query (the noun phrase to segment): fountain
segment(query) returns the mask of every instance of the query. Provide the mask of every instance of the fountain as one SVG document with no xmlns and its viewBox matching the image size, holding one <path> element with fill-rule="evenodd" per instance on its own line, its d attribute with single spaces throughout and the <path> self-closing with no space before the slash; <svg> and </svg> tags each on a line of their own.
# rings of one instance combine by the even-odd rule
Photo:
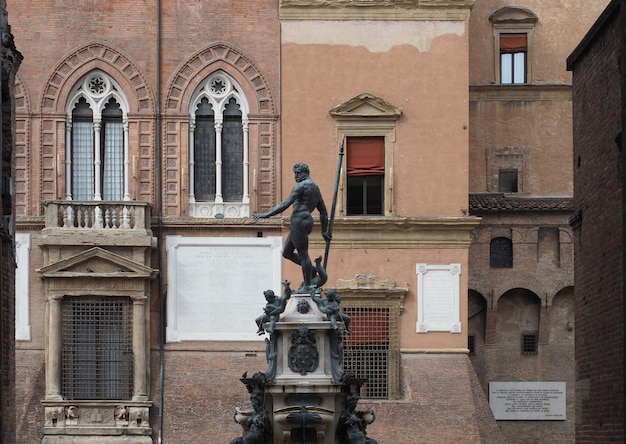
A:
<svg viewBox="0 0 626 444">
<path fill-rule="evenodd" d="M 350 317 L 340 310 L 341 296 L 333 289 L 328 289 L 323 297 L 323 286 L 327 280 L 326 264 L 331 237 L 339 174 L 343 153 L 343 144 L 340 150 L 330 223 L 324 202 L 318 187 L 310 178 L 308 166 L 300 162 L 294 166 L 296 184 L 288 197 L 267 213 L 253 214 L 254 219 L 266 218 L 282 212 L 293 204 L 290 231 L 283 250 L 283 256 L 301 266 L 304 281 L 297 291 L 293 292 L 288 281 L 283 282 L 283 294 L 279 297 L 271 290 L 263 291 L 267 302 L 263 314 L 256 319 L 257 333 L 270 335 L 266 340 L 266 357 L 268 366 L 266 372 L 255 372 L 251 378 L 245 373 L 241 379 L 250 394 L 251 409 L 236 408 L 235 419 L 243 428 L 243 436 L 233 439 L 232 444 L 376 444 L 375 440 L 367 437 L 366 427 L 374 421 L 374 413 L 370 410 L 357 410 L 360 389 L 366 380 L 356 378 L 353 373 L 342 369 L 342 336 L 350 333 Z M 311 211 L 319 210 L 322 235 L 326 241 L 324 264 L 321 257 L 316 258 L 314 267 L 308 255 L 308 238 L 313 226 Z"/>
<path fill-rule="evenodd" d="M 257 372 L 250 378 L 245 373 L 241 380 L 250 394 L 252 409 L 236 409 L 235 420 L 242 425 L 244 431 L 242 436 L 233 440 L 231 444 L 376 444 L 374 440 L 367 437 L 366 427 L 375 420 L 372 410 L 357 410 L 360 387 L 365 381 L 342 369 L 342 335 L 349 332 L 349 317 L 339 310 L 340 297 L 333 288 L 326 291 L 326 297 L 322 297 L 322 290 L 318 287 L 309 293 L 293 292 L 285 280 L 283 295 L 279 298 L 274 296 L 272 291 L 265 291 L 267 302 L 264 315 L 256 322 L 270 337 L 266 341 L 266 355 L 268 366 L 266 372 Z"/>
</svg>

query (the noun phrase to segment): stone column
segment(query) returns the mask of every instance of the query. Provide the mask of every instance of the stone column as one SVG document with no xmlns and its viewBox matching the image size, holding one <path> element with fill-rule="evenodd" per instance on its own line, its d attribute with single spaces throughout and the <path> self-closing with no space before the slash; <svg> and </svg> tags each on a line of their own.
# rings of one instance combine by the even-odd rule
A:
<svg viewBox="0 0 626 444">
<path fill-rule="evenodd" d="M 147 297 L 143 296 L 139 298 L 133 298 L 133 337 L 134 377 L 133 400 L 138 401 L 143 401 L 148 399 L 147 386 L 147 363 L 146 322 L 145 310 Z"/>
<path fill-rule="evenodd" d="M 48 300 L 48 350 L 46 368 L 46 400 L 62 400 L 61 385 L 62 351 L 62 297 L 50 297 Z"/>
</svg>

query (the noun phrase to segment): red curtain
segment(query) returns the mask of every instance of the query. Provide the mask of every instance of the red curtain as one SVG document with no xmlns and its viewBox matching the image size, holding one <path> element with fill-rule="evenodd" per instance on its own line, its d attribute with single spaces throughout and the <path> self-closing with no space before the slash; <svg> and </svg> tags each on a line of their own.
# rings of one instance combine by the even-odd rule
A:
<svg viewBox="0 0 626 444">
<path fill-rule="evenodd" d="M 517 33 L 515 34 L 500 34 L 500 53 L 518 53 L 527 51 L 527 33 Z"/>
<path fill-rule="evenodd" d="M 347 140 L 347 172 L 349 176 L 361 176 L 384 175 L 385 168 L 384 149 L 384 137 L 349 137 Z"/>
</svg>

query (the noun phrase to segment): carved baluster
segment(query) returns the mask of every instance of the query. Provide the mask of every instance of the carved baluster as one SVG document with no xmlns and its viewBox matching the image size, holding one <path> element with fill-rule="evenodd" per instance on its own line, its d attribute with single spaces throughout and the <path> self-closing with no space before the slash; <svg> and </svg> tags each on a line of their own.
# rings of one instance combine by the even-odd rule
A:
<svg viewBox="0 0 626 444">
<path fill-rule="evenodd" d="M 131 228 L 130 221 L 130 211 L 128 206 L 124 205 L 123 207 L 122 224 L 121 228 L 125 229 L 129 229 Z"/>
<path fill-rule="evenodd" d="M 103 228 L 104 224 L 103 218 L 102 211 L 101 207 L 99 205 L 94 207 L 94 222 L 92 226 L 92 228 Z"/>
<path fill-rule="evenodd" d="M 113 217 L 112 212 L 110 207 L 105 207 L 104 212 L 104 218 L 103 225 L 105 229 L 109 229 L 112 228 L 112 219 Z"/>
<path fill-rule="evenodd" d="M 119 222 L 119 217 L 120 207 L 116 206 L 115 207 L 111 207 L 111 221 L 110 228 L 116 229 L 120 226 L 118 224 Z"/>
</svg>

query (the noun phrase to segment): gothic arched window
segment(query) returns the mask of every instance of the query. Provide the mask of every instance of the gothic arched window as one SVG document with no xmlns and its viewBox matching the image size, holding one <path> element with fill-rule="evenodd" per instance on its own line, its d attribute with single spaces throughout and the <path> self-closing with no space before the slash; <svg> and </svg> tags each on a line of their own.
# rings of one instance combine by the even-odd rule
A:
<svg viewBox="0 0 626 444">
<path fill-rule="evenodd" d="M 120 87 L 107 75 L 100 71 L 93 71 L 78 82 L 72 91 L 67 108 L 66 141 L 66 199 L 82 201 L 97 200 L 130 200 L 128 185 L 128 131 L 127 116 L 128 106 Z"/>
<path fill-rule="evenodd" d="M 248 144 L 248 104 L 236 82 L 224 72 L 217 71 L 203 81 L 194 94 L 190 108 L 189 154 L 190 160 L 190 193 L 189 197 L 190 215 L 197 217 L 249 217 Z"/>
</svg>

